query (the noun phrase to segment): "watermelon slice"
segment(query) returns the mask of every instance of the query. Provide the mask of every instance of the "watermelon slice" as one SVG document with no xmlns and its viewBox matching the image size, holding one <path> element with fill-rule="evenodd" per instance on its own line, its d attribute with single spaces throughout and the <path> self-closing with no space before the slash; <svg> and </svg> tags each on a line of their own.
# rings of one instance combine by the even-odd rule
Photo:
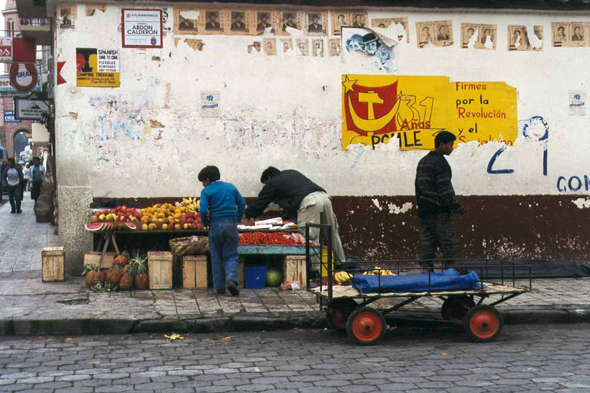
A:
<svg viewBox="0 0 590 393">
<path fill-rule="evenodd" d="M 135 231 L 137 228 L 137 226 L 133 223 L 129 222 L 125 222 L 125 230 Z"/>
<path fill-rule="evenodd" d="M 105 228 L 105 223 L 103 222 L 99 222 L 101 223 L 96 223 L 86 224 L 85 227 L 87 231 L 92 232 L 94 233 L 103 231 Z"/>
</svg>

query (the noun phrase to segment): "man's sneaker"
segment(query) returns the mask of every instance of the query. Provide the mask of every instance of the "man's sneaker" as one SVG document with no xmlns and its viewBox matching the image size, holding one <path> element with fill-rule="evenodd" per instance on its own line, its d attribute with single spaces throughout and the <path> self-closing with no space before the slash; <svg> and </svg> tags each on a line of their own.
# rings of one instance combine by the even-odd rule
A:
<svg viewBox="0 0 590 393">
<path fill-rule="evenodd" d="M 23 210 L 19 209 L 18 208 L 17 213 L 22 213 L 22 211 Z"/>
<path fill-rule="evenodd" d="M 16 210 L 11 210 L 11 214 L 16 213 Z"/>
<path fill-rule="evenodd" d="M 239 295 L 238 283 L 234 280 L 229 280 L 227 284 L 227 288 L 233 297 Z"/>
<path fill-rule="evenodd" d="M 224 289 L 218 289 L 216 290 L 218 295 L 224 295 L 226 294 L 226 290 Z"/>
</svg>

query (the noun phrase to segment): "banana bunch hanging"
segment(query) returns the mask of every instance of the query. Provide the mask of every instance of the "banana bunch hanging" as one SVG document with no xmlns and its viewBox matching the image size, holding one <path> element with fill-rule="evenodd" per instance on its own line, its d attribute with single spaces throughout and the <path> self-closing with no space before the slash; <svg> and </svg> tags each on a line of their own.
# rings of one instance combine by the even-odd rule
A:
<svg viewBox="0 0 590 393">
<path fill-rule="evenodd" d="M 199 212 L 200 202 L 196 197 L 189 197 L 187 198 L 183 198 L 182 200 L 182 204 L 185 208 L 186 206 L 187 211 L 192 212 L 198 213 Z"/>
</svg>

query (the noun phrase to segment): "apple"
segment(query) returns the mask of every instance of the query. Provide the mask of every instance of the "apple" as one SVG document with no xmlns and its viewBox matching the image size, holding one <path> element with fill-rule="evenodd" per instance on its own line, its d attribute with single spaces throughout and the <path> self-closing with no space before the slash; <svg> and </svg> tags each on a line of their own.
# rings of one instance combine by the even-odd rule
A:
<svg viewBox="0 0 590 393">
<path fill-rule="evenodd" d="M 186 213 L 182 213 L 181 216 L 181 221 L 185 221 L 187 220 L 187 216 Z"/>
<path fill-rule="evenodd" d="M 188 217 L 186 221 L 189 223 L 191 223 L 195 220 L 193 218 L 189 217 L 189 219 Z"/>
<path fill-rule="evenodd" d="M 124 216 L 119 216 L 118 220 L 122 222 L 128 221 L 126 220 L 128 219 Z"/>
<path fill-rule="evenodd" d="M 162 230 L 168 230 L 168 224 L 164 223 L 162 226 Z"/>
<path fill-rule="evenodd" d="M 204 229 L 203 225 L 202 225 L 200 221 L 197 225 L 197 229 L 200 230 Z"/>
<path fill-rule="evenodd" d="M 122 206 L 120 210 L 122 212 L 126 212 L 127 211 L 127 207 L 126 206 Z"/>
<path fill-rule="evenodd" d="M 110 213 L 110 211 L 108 210 L 103 210 L 101 213 L 101 214 L 106 215 Z"/>
<path fill-rule="evenodd" d="M 189 225 L 191 229 L 196 229 L 197 227 L 197 225 L 193 222 L 189 224 Z"/>
<path fill-rule="evenodd" d="M 100 219 L 96 216 L 92 216 L 91 218 L 91 222 L 94 223 L 98 222 L 99 220 Z"/>
<path fill-rule="evenodd" d="M 106 217 L 104 214 L 102 214 L 98 217 L 99 221 L 105 221 Z"/>
<path fill-rule="evenodd" d="M 142 230 L 147 231 L 148 229 L 148 224 L 143 224 L 141 228 Z"/>
<path fill-rule="evenodd" d="M 181 225 L 179 224 L 175 224 L 174 227 L 176 230 L 180 230 L 181 229 Z"/>
<path fill-rule="evenodd" d="M 187 212 L 186 214 L 187 218 L 194 218 L 194 213 L 192 212 Z"/>
<path fill-rule="evenodd" d="M 122 207 L 121 206 L 117 206 L 115 209 L 117 213 L 121 211 Z"/>
<path fill-rule="evenodd" d="M 186 230 L 190 228 L 190 225 L 187 223 L 186 222 L 183 226 L 184 229 Z"/>
</svg>

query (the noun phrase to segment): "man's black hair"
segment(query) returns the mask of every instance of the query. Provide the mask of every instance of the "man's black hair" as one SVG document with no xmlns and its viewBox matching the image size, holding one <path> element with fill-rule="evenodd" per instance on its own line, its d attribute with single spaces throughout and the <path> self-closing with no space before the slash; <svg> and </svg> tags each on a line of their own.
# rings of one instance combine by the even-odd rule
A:
<svg viewBox="0 0 590 393">
<path fill-rule="evenodd" d="M 435 148 L 439 148 L 440 143 L 446 144 L 452 141 L 456 141 L 456 136 L 452 133 L 448 131 L 442 131 L 436 135 L 434 143 L 435 144 Z"/>
<path fill-rule="evenodd" d="M 15 162 L 15 158 L 11 157 L 6 160 L 9 162 Z"/>
<path fill-rule="evenodd" d="M 220 172 L 217 166 L 207 166 L 201 170 L 198 175 L 198 180 L 202 182 L 203 181 L 207 179 L 211 182 L 215 181 L 220 180 Z"/>
<path fill-rule="evenodd" d="M 37 160 L 41 161 L 40 160 L 40 157 L 36 156 L 32 158 L 32 161 Z"/>
<path fill-rule="evenodd" d="M 270 166 L 268 168 L 263 171 L 260 181 L 263 182 L 269 180 L 276 174 L 280 172 L 280 170 L 274 167 Z"/>
</svg>

